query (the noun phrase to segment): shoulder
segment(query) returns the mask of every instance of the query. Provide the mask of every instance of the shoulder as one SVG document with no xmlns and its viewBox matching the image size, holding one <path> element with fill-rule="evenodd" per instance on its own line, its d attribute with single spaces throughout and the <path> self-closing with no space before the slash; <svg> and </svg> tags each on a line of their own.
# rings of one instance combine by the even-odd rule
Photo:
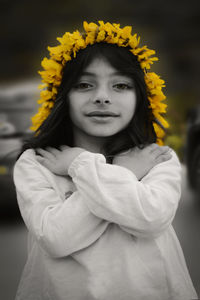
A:
<svg viewBox="0 0 200 300">
<path fill-rule="evenodd" d="M 19 160 L 25 158 L 27 158 L 34 159 L 36 154 L 35 155 L 35 150 L 31 148 L 26 150 L 21 154 L 21 157 L 20 155 Z"/>
<path fill-rule="evenodd" d="M 20 186 L 23 190 L 29 186 L 34 186 L 34 188 L 37 184 L 37 187 L 46 185 L 46 182 L 50 180 L 49 179 L 51 175 L 50 171 L 43 166 L 38 162 L 36 157 L 35 150 L 33 149 L 26 149 L 28 150 L 24 151 L 16 162 L 14 166 L 13 173 L 13 178 L 15 185 L 19 188 Z"/>
<path fill-rule="evenodd" d="M 176 152 L 171 148 L 171 153 L 172 157 L 168 160 L 159 164 L 156 166 L 155 165 L 155 169 L 156 167 L 161 170 L 162 172 L 170 175 L 171 174 L 177 175 L 177 177 L 181 178 L 182 170 L 182 166 L 180 162 L 179 158 Z"/>
<path fill-rule="evenodd" d="M 37 161 L 36 154 L 34 149 L 28 149 L 24 151 L 15 163 L 13 170 L 13 175 L 15 179 L 17 173 L 18 177 L 20 174 L 24 176 L 27 176 L 35 174 L 36 177 L 36 173 L 41 173 L 42 165 Z"/>
<path fill-rule="evenodd" d="M 179 182 L 181 181 L 182 167 L 179 159 L 177 154 L 176 153 L 173 149 L 169 149 L 171 150 L 171 155 L 172 155 L 170 159 L 166 161 L 159 163 L 152 168 L 146 176 L 144 176 L 142 181 L 147 181 L 150 179 L 155 178 L 153 179 L 167 180 L 167 179 L 171 181 L 171 180 L 175 180 Z"/>
<path fill-rule="evenodd" d="M 181 168 L 181 164 L 177 154 L 171 147 L 170 150 L 171 158 L 166 161 L 159 163 L 156 165 L 155 165 L 153 169 L 156 168 L 154 169 L 159 168 L 164 168 L 168 167 L 168 166 L 177 168 Z"/>
<path fill-rule="evenodd" d="M 170 159 L 166 162 L 170 165 L 173 165 L 177 167 L 181 168 L 181 164 L 178 156 L 176 152 L 171 148 L 170 149 L 171 152 L 170 152 L 172 156 L 171 159 Z"/>
<path fill-rule="evenodd" d="M 171 148 L 170 147 L 170 152 L 172 156 L 171 159 L 170 158 L 167 162 L 170 164 L 175 164 L 175 165 L 180 167 L 181 169 L 181 164 L 178 156 L 176 152 Z"/>
<path fill-rule="evenodd" d="M 38 164 L 37 161 L 35 151 L 34 149 L 28 149 L 24 151 L 20 156 L 16 162 L 14 168 L 15 168 L 24 164 Z"/>
</svg>

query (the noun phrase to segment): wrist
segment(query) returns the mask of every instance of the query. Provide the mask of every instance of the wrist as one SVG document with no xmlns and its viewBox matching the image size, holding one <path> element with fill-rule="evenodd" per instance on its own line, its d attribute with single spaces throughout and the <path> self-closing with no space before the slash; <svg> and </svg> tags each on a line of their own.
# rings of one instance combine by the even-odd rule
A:
<svg viewBox="0 0 200 300">
<path fill-rule="evenodd" d="M 96 164 L 95 162 L 102 163 L 106 163 L 106 159 L 105 156 L 99 153 L 93 153 L 86 150 L 84 150 L 76 156 L 70 164 L 68 170 L 68 175 L 73 178 L 75 176 L 79 175 L 79 170 L 85 167 L 86 167 L 88 170 L 89 166 Z"/>
<path fill-rule="evenodd" d="M 81 160 L 81 156 L 85 154 L 87 155 L 88 151 L 87 151 L 83 149 L 79 151 L 75 150 L 72 156 L 67 169 L 68 169 L 68 174 L 70 177 L 74 177 L 73 176 L 79 165 Z"/>
<path fill-rule="evenodd" d="M 74 148 L 74 149 L 72 153 L 71 162 L 73 162 L 73 160 L 77 158 L 81 153 L 85 152 L 85 150 L 80 148 Z"/>
</svg>

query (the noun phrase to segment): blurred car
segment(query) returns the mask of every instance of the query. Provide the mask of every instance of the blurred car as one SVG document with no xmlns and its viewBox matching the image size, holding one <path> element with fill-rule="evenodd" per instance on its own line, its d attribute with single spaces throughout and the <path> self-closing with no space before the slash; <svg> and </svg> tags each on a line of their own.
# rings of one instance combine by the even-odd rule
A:
<svg viewBox="0 0 200 300">
<path fill-rule="evenodd" d="M 37 87 L 39 82 L 32 80 L 34 81 L 23 82 L 1 86 L 0 87 L 0 220 L 9 220 L 19 219 L 20 216 L 16 198 L 15 187 L 13 181 L 13 168 L 18 155 L 20 151 L 24 139 L 29 135 L 30 119 L 37 109 L 36 101 L 39 93 Z"/>
<path fill-rule="evenodd" d="M 0 208 L 1 206 L 0 215 L 1 220 L 9 219 L 13 217 L 18 217 L 19 215 L 18 207 L 17 205 L 15 189 L 13 181 L 13 169 L 17 156 L 20 151 L 22 143 L 22 135 L 17 133 L 11 134 L 4 136 L 0 135 Z"/>
<path fill-rule="evenodd" d="M 200 105 L 198 105 L 198 106 L 191 109 L 188 114 L 187 130 L 186 151 L 186 161 L 187 171 L 188 181 L 191 188 L 196 192 L 199 197 L 200 195 Z"/>
</svg>

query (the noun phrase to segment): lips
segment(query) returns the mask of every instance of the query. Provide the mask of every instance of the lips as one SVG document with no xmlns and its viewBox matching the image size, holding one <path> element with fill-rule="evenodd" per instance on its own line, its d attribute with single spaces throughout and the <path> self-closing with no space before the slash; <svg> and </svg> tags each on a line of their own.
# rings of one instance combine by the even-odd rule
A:
<svg viewBox="0 0 200 300">
<path fill-rule="evenodd" d="M 113 112 L 107 111 L 93 111 L 86 114 L 86 115 L 90 117 L 117 117 L 120 115 L 118 114 Z"/>
</svg>

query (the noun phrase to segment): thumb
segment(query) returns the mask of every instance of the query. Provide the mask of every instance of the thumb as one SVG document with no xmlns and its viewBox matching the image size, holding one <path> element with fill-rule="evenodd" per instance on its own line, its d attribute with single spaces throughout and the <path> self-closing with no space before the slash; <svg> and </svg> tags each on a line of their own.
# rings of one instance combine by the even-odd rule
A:
<svg viewBox="0 0 200 300">
<path fill-rule="evenodd" d="M 59 147 L 61 151 L 62 150 L 63 150 L 71 148 L 72 147 L 70 147 L 67 145 L 62 145 Z"/>
<path fill-rule="evenodd" d="M 44 165 L 45 158 L 39 155 L 36 155 L 36 158 L 38 162 Z"/>
</svg>

